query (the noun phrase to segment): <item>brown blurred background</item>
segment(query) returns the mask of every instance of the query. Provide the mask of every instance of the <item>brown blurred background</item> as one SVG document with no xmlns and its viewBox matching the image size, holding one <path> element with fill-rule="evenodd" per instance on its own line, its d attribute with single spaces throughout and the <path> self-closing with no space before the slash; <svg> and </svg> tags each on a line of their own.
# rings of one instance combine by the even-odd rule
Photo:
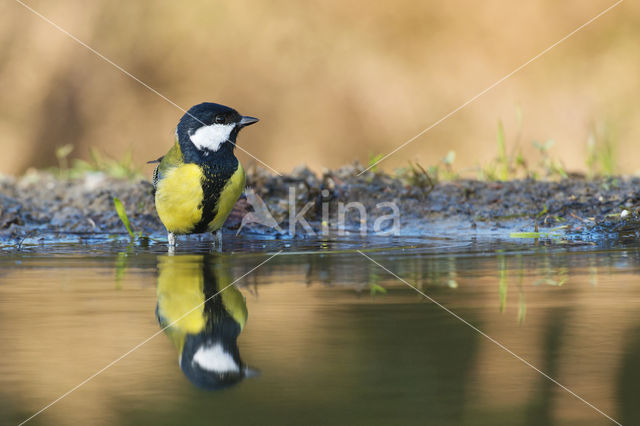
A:
<svg viewBox="0 0 640 426">
<path fill-rule="evenodd" d="M 302 162 L 316 170 L 358 160 L 366 164 L 372 155 L 388 152 L 614 3 L 610 0 L 466 1 L 328 1 L 312 3 L 281 0 L 266 2 L 232 1 L 92 1 L 64 0 L 53 2 L 31 0 L 28 4 L 184 108 L 203 101 L 221 102 L 262 120 L 260 124 L 244 131 L 239 140 L 241 146 L 283 173 Z M 463 169 L 495 158 L 497 120 L 503 120 L 510 151 L 518 138 L 518 109 L 522 116 L 521 148 L 526 156 L 536 157 L 531 141 L 555 139 L 552 155 L 562 160 L 568 170 L 586 170 L 588 132 L 599 126 L 614 140 L 619 173 L 640 171 L 640 147 L 635 136 L 640 133 L 639 64 L 640 5 L 628 0 L 384 162 L 386 171 L 414 160 L 426 165 L 436 163 L 452 149 L 457 153 L 455 169 Z M 12 0 L 0 4 L 0 173 L 22 173 L 29 167 L 56 165 L 55 147 L 73 143 L 72 157 L 86 158 L 91 146 L 116 159 L 130 150 L 139 165 L 164 153 L 172 142 L 174 127 L 183 113 Z M 254 161 L 241 151 L 238 155 L 246 165 Z"/>
</svg>

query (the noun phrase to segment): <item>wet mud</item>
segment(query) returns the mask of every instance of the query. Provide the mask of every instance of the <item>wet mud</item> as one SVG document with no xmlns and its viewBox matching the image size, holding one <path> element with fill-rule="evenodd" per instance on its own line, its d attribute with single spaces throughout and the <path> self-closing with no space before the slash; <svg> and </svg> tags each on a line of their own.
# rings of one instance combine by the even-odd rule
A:
<svg viewBox="0 0 640 426">
<path fill-rule="evenodd" d="M 503 182 L 460 180 L 436 183 L 418 179 L 409 180 L 382 173 L 367 172 L 358 176 L 359 168 L 356 164 L 317 175 L 302 166 L 285 176 L 273 175 L 261 169 L 249 168 L 247 172 L 248 193 L 240 199 L 225 225 L 225 231 L 267 235 L 277 238 L 300 238 L 313 233 L 327 232 L 332 235 L 344 233 L 393 234 L 401 236 L 464 236 L 475 235 L 494 237 L 549 237 L 577 241 L 598 241 L 608 239 L 636 239 L 639 235 L 640 178 L 627 177 L 588 180 L 580 177 L 555 181 L 518 180 Z M 122 200 L 134 231 L 151 236 L 164 236 L 164 229 L 155 211 L 153 187 L 149 180 L 126 181 L 112 178 L 100 173 L 88 174 L 78 179 L 61 179 L 48 172 L 32 172 L 22 177 L 0 177 L 0 243 L 11 244 L 26 237 L 44 242 L 72 236 L 108 235 L 125 237 L 127 233 L 114 208 L 114 196 Z M 297 214 L 309 227 L 294 218 Z M 399 222 L 393 223 L 395 213 Z M 292 219 L 297 225 L 291 228 Z"/>
</svg>

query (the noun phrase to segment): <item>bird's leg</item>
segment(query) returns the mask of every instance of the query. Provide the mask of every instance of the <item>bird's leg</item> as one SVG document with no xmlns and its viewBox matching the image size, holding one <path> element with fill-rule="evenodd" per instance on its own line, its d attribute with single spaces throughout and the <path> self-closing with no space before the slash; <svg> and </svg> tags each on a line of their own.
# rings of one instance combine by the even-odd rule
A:
<svg viewBox="0 0 640 426">
<path fill-rule="evenodd" d="M 168 247 L 169 251 L 173 251 L 175 249 L 176 245 L 176 238 L 174 233 L 170 232 L 168 234 Z"/>
<path fill-rule="evenodd" d="M 217 251 L 220 252 L 222 251 L 222 230 L 220 229 L 214 232 L 214 234 L 215 238 L 213 244 L 214 247 L 216 247 Z"/>
</svg>

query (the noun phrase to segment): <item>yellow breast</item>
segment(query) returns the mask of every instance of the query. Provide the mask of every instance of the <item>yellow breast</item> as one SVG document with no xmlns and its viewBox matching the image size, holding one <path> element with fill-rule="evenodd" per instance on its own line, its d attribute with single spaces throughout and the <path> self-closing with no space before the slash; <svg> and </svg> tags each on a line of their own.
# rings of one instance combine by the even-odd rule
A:
<svg viewBox="0 0 640 426">
<path fill-rule="evenodd" d="M 167 171 L 165 176 L 158 182 L 155 198 L 158 215 L 169 232 L 180 234 L 189 232 L 201 220 L 203 195 L 201 183 L 203 176 L 201 168 L 194 164 L 183 164 Z"/>
<path fill-rule="evenodd" d="M 160 256 L 158 268 L 159 272 L 157 287 L 158 307 L 160 313 L 167 323 L 174 323 L 171 327 L 181 330 L 185 333 L 197 334 L 204 328 L 206 320 L 204 316 L 203 271 L 202 256 L 188 255 L 179 257 L 169 256 Z"/>
</svg>

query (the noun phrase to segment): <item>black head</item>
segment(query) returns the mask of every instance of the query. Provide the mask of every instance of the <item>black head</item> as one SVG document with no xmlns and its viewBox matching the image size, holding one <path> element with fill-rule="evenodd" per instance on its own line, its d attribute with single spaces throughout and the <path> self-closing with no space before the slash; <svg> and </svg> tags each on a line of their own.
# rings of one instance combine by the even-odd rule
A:
<svg viewBox="0 0 640 426">
<path fill-rule="evenodd" d="M 194 106 L 187 111 L 178 124 L 176 132 L 182 151 L 194 149 L 201 152 L 217 152 L 224 148 L 232 151 L 238 133 L 242 128 L 257 122 L 257 118 L 240 115 L 237 111 L 232 108 L 219 104 L 206 102 Z"/>
<path fill-rule="evenodd" d="M 180 359 L 180 366 L 187 378 L 196 386 L 206 390 L 220 390 L 236 385 L 245 378 L 254 376 L 258 374 L 255 370 L 249 368 L 242 362 L 236 340 L 218 340 L 207 333 L 197 335 L 188 335 Z"/>
</svg>

